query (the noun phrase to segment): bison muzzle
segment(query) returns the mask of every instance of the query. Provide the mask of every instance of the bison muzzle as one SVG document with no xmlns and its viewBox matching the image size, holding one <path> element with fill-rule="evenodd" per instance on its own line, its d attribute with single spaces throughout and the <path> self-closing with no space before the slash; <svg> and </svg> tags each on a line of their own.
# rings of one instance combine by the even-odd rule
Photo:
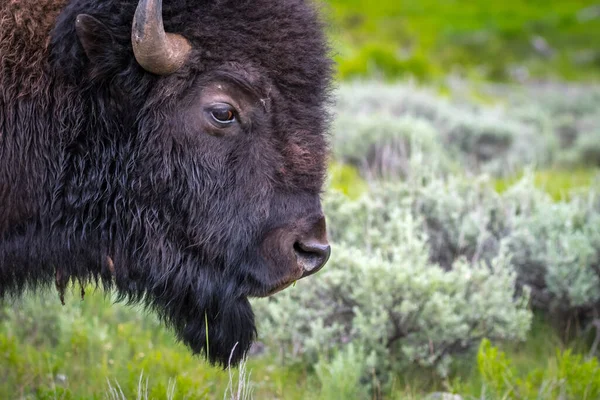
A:
<svg viewBox="0 0 600 400">
<path fill-rule="evenodd" d="M 270 295 L 323 268 L 330 254 L 320 196 L 325 178 L 332 65 L 319 16 L 309 0 L 139 0 L 4 0 L 0 5 L 0 298 L 20 296 L 25 289 L 40 290 L 56 285 L 61 295 L 69 284 L 93 285 L 117 292 L 121 300 L 141 303 L 157 313 L 193 351 L 220 365 L 236 364 L 248 350 L 257 332 L 248 298 Z"/>
</svg>

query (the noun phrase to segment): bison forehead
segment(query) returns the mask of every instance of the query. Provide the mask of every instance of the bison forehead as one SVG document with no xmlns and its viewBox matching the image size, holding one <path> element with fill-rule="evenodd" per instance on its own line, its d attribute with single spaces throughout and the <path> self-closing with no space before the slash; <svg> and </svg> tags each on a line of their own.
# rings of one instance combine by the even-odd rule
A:
<svg viewBox="0 0 600 400">
<path fill-rule="evenodd" d="M 324 27 L 312 2 L 305 0 L 255 0 L 251 1 L 229 0 L 164 0 L 163 5 L 164 26 L 168 32 L 182 35 L 192 44 L 192 52 L 184 67 L 176 74 L 179 78 L 220 68 L 231 62 L 240 63 L 250 79 L 257 74 L 268 79 L 288 101 L 315 107 L 319 107 L 330 98 L 328 91 L 331 81 L 333 64 L 329 56 L 329 48 L 324 33 Z M 62 13 L 53 34 L 55 66 L 67 76 L 76 75 L 80 66 L 78 59 L 85 59 L 75 34 L 75 20 L 78 14 L 89 14 L 103 23 L 111 30 L 113 52 L 120 52 L 102 60 L 107 62 L 112 57 L 111 65 L 99 66 L 96 70 L 111 72 L 111 78 L 120 71 L 109 71 L 117 65 L 122 69 L 132 65 L 124 53 L 131 53 L 131 26 L 138 0 L 83 0 L 70 3 Z"/>
<path fill-rule="evenodd" d="M 271 176 L 263 171 L 273 171 L 273 167 L 286 178 L 281 181 L 297 187 L 319 188 L 322 183 L 327 149 L 325 134 L 328 116 L 325 106 L 329 102 L 332 66 L 322 24 L 312 3 L 307 0 L 163 0 L 164 27 L 168 32 L 182 35 L 192 44 L 192 51 L 183 67 L 171 76 L 158 77 L 144 72 L 135 62 L 131 49 L 131 25 L 138 0 L 82 0 L 71 2 L 63 12 L 53 33 L 53 67 L 68 77 L 81 77 L 85 86 L 86 73 L 96 80 L 98 87 L 110 88 L 109 106 L 115 102 L 117 111 L 137 122 L 136 110 L 148 111 L 160 119 L 183 108 L 182 98 L 207 83 L 215 71 L 230 72 L 256 89 L 259 100 L 268 114 L 257 133 L 265 139 L 261 142 L 252 134 L 253 144 L 235 150 L 236 157 L 242 150 L 259 149 L 259 142 L 265 144 L 260 149 L 263 174 Z M 110 45 L 105 57 L 96 60 L 100 65 L 90 66 L 85 64 L 85 56 L 75 34 L 74 23 L 76 16 L 83 13 L 91 15 L 103 23 L 110 31 L 114 46 Z M 216 140 L 190 128 L 190 134 L 173 136 L 190 138 L 191 148 L 211 148 L 211 153 L 227 148 L 226 143 L 242 142 L 242 137 Z M 171 140 L 163 132 L 157 140 Z M 171 124 L 181 129 L 183 125 Z"/>
<path fill-rule="evenodd" d="M 285 94 L 294 94 L 296 100 L 320 102 L 330 80 L 332 64 L 328 56 L 328 48 L 323 33 L 322 25 L 312 5 L 303 0 L 258 0 L 250 1 L 229 0 L 225 1 L 208 1 L 164 2 L 165 25 L 168 31 L 181 33 L 190 40 L 196 53 L 192 63 L 207 68 L 221 65 L 225 62 L 233 60 L 247 62 L 256 66 L 261 74 L 268 74 Z"/>
</svg>

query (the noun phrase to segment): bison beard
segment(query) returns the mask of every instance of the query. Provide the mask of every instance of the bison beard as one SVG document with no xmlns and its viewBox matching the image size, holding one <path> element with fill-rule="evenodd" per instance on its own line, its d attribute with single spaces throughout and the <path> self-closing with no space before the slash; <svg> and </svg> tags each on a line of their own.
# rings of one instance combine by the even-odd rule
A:
<svg viewBox="0 0 600 400">
<path fill-rule="evenodd" d="M 178 337 L 195 353 L 204 355 L 212 363 L 224 366 L 236 365 L 245 355 L 256 335 L 253 312 L 247 297 L 248 288 L 243 285 L 236 285 L 234 280 L 219 280 L 210 270 L 199 267 L 196 260 L 183 258 L 172 262 L 177 268 L 168 274 L 144 268 L 138 264 L 156 265 L 157 271 L 165 260 L 151 260 L 156 254 L 134 256 L 135 260 L 126 261 L 125 254 L 116 261 L 101 255 L 105 252 L 90 251 L 89 244 L 83 246 L 72 240 L 63 243 L 46 241 L 36 244 L 36 238 L 24 236 L 13 242 L 3 241 L 0 256 L 0 298 L 20 295 L 25 289 L 40 290 L 54 284 L 62 301 L 68 284 L 101 285 L 107 291 L 117 289 L 117 301 L 125 301 L 130 304 L 139 303 L 156 312 L 164 323 L 174 329 Z M 129 263 L 129 268 L 115 268 L 114 263 Z M 48 247 L 54 250 L 54 258 L 49 258 Z M 65 244 L 70 248 L 68 253 L 61 251 Z M 44 269 L 37 264 L 43 262 Z M 95 249 L 102 248 L 99 243 Z"/>
<path fill-rule="evenodd" d="M 179 338 L 191 348 L 194 352 L 203 354 L 213 363 L 219 363 L 225 366 L 230 364 L 235 365 L 242 359 L 255 337 L 254 316 L 248 299 L 235 293 L 227 293 L 227 291 L 213 293 L 211 298 L 207 298 L 206 287 L 196 292 L 191 291 L 182 304 L 174 304 L 171 299 L 163 299 L 168 303 L 159 305 L 155 300 L 158 310 L 164 310 L 164 312 L 158 312 L 167 318 L 167 323 L 173 326 Z"/>
<path fill-rule="evenodd" d="M 204 354 L 210 362 L 226 366 L 240 362 L 257 334 L 249 297 L 267 296 L 319 270 L 330 256 L 320 198 L 326 170 L 329 91 L 332 67 L 320 22 L 314 9 L 305 0 L 165 0 L 161 14 L 156 0 L 11 0 L 0 3 L 0 299 L 19 296 L 26 290 L 41 290 L 56 286 L 61 298 L 68 284 L 92 285 L 117 292 L 119 300 L 142 304 L 157 313 L 195 353 Z M 162 22 L 151 19 L 162 16 L 169 40 L 163 40 Z"/>
</svg>

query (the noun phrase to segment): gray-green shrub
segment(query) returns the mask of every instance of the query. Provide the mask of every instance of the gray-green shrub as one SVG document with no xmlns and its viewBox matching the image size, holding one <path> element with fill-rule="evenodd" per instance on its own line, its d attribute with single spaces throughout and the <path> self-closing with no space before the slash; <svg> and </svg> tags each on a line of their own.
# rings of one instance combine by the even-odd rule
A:
<svg viewBox="0 0 600 400">
<path fill-rule="evenodd" d="M 516 292 L 516 274 L 510 262 L 510 255 L 499 244 L 491 257 L 469 257 L 457 253 L 446 267 L 432 260 L 432 249 L 426 221 L 428 212 L 434 216 L 438 210 L 431 210 L 421 203 L 426 198 L 419 192 L 434 188 L 438 181 L 432 181 L 423 185 L 416 182 L 380 186 L 355 202 L 331 193 L 326 200 L 326 209 L 330 218 L 331 236 L 334 242 L 334 255 L 327 268 L 309 282 L 299 282 L 296 287 L 279 294 L 270 300 L 255 302 L 265 342 L 278 347 L 284 357 L 294 358 L 299 355 L 314 361 L 321 355 L 342 348 L 350 342 L 362 346 L 380 371 L 399 370 L 413 363 L 434 367 L 441 376 L 448 373 L 452 357 L 476 346 L 482 337 L 512 340 L 523 339 L 529 327 L 531 315 L 527 307 L 528 299 L 527 291 Z M 455 232 L 461 240 L 479 243 L 486 235 L 473 234 L 471 224 L 462 219 L 460 214 L 448 209 L 448 223 Z M 463 201 L 457 191 L 444 197 L 459 203 Z M 461 209 L 463 204 L 452 206 Z M 444 190 L 453 190 L 450 185 Z"/>
<path fill-rule="evenodd" d="M 500 107 L 486 107 L 465 103 L 453 103 L 438 96 L 431 92 L 414 86 L 397 84 L 385 86 L 374 83 L 343 85 L 338 92 L 338 114 L 334 129 L 334 149 L 338 157 L 360 166 L 364 170 L 387 176 L 406 176 L 405 166 L 411 154 L 411 144 L 416 143 L 427 155 L 427 160 L 434 160 L 447 170 L 460 165 L 472 171 L 488 171 L 500 174 L 516 169 L 522 165 L 536 162 L 543 152 L 540 146 L 529 146 L 535 137 L 540 135 L 539 127 L 531 125 L 509 115 Z"/>
<path fill-rule="evenodd" d="M 503 176 L 516 172 L 529 165 L 545 166 L 554 164 L 569 165 L 600 165 L 600 151 L 597 138 L 600 127 L 600 88 L 575 88 L 559 86 L 515 88 L 488 88 L 498 100 L 495 105 L 484 105 L 457 95 L 453 101 L 442 98 L 432 91 L 408 84 L 385 85 L 370 82 L 343 85 L 338 92 L 337 118 L 334 127 L 333 148 L 338 158 L 352 163 L 373 176 L 404 177 L 409 172 L 406 167 L 414 145 L 427 154 L 426 160 L 433 160 L 447 172 L 456 171 L 458 167 L 471 173 L 485 172 Z"/>
<path fill-rule="evenodd" d="M 509 242 L 514 264 L 519 274 L 521 282 L 528 285 L 532 290 L 534 306 L 550 311 L 572 312 L 577 310 L 598 311 L 600 303 L 600 203 L 598 197 L 592 192 L 588 196 L 576 197 L 569 201 L 554 202 L 548 197 L 531 190 L 531 179 L 526 179 L 506 193 L 504 198 L 515 207 L 516 216 L 512 224 Z"/>
<path fill-rule="evenodd" d="M 557 203 L 534 186 L 531 175 L 527 175 L 502 195 L 496 193 L 487 179 L 436 178 L 435 172 L 420 172 L 413 161 L 413 174 L 403 182 L 373 184 L 370 191 L 355 201 L 334 193 L 328 194 L 325 199 L 333 248 L 332 260 L 318 276 L 268 300 L 256 302 L 265 342 L 277 348 L 285 359 L 300 356 L 313 361 L 323 354 L 338 350 L 350 342 L 364 347 L 366 354 L 372 354 L 380 371 L 401 370 L 412 363 L 434 367 L 442 375 L 447 374 L 453 357 L 477 345 L 481 338 L 522 340 L 529 329 L 531 315 L 528 302 L 531 292 L 536 308 L 549 311 L 598 313 L 600 301 L 600 202 L 594 194 Z"/>
</svg>

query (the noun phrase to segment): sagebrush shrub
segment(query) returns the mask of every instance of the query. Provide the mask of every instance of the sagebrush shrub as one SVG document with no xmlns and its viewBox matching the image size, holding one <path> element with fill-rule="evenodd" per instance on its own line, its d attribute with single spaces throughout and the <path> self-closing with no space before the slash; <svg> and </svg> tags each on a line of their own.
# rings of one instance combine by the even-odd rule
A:
<svg viewBox="0 0 600 400">
<path fill-rule="evenodd" d="M 516 172 L 529 165 L 544 166 L 556 164 L 573 165 L 599 165 L 600 157 L 596 132 L 600 127 L 600 89 L 579 90 L 560 87 L 534 87 L 502 93 L 493 92 L 495 97 L 502 99 L 492 106 L 477 103 L 472 100 L 450 101 L 442 98 L 431 91 L 408 84 L 383 85 L 376 83 L 357 83 L 343 86 L 338 91 L 338 115 L 334 128 L 334 148 L 339 159 L 349 161 L 374 176 L 406 176 L 408 160 L 412 153 L 412 145 L 417 144 L 427 155 L 428 160 L 433 160 L 447 171 L 454 170 L 458 167 L 471 173 L 485 172 L 503 176 Z"/>
<path fill-rule="evenodd" d="M 403 182 L 372 184 L 369 192 L 355 200 L 333 193 L 326 195 L 325 203 L 333 249 L 332 259 L 324 270 L 308 282 L 299 282 L 297 286 L 266 301 L 256 303 L 265 342 L 275 344 L 284 358 L 301 356 L 313 361 L 321 355 L 341 349 L 350 342 L 364 347 L 367 354 L 373 353 L 379 370 L 399 370 L 412 363 L 435 367 L 440 374 L 446 374 L 452 357 L 476 346 L 482 337 L 511 340 L 523 339 L 529 329 L 531 314 L 528 301 L 531 292 L 535 308 L 549 311 L 598 313 L 600 301 L 600 202 L 593 194 L 558 202 L 534 186 L 532 176 L 528 174 L 501 195 L 494 191 L 488 179 L 437 178 L 436 173 L 425 169 L 424 173 L 413 164 L 413 174 Z"/>
<path fill-rule="evenodd" d="M 550 311 L 560 311 L 568 313 L 578 310 L 591 311 L 598 308 L 600 297 L 600 210 L 597 197 L 592 194 L 586 197 L 575 197 L 569 201 L 553 202 L 549 197 L 541 195 L 533 196 L 530 187 L 532 181 L 527 179 L 507 192 L 505 198 L 517 205 L 509 239 L 509 246 L 513 255 L 513 263 L 519 273 L 520 281 L 531 288 L 535 307 Z"/>
<path fill-rule="evenodd" d="M 427 154 L 429 160 L 434 160 L 447 170 L 455 168 L 457 164 L 474 171 L 488 171 L 496 173 L 505 173 L 526 164 L 536 162 L 543 152 L 540 146 L 530 146 L 535 136 L 539 139 L 540 129 L 508 114 L 500 106 L 495 108 L 463 103 L 451 103 L 428 91 L 408 85 L 385 85 L 371 84 L 346 85 L 340 88 L 338 96 L 339 112 L 334 129 L 334 148 L 338 157 L 347 160 L 376 175 L 406 175 L 406 165 L 412 153 L 410 145 L 415 144 Z"/>
<path fill-rule="evenodd" d="M 443 148 L 435 128 L 428 121 L 410 116 L 397 117 L 386 113 L 365 115 L 351 115 L 343 113 L 336 118 L 335 129 L 339 137 L 334 146 L 337 157 L 360 167 L 362 171 L 370 178 L 375 178 L 383 176 L 394 178 L 400 177 L 405 178 L 411 173 L 410 163 L 414 152 L 427 154 L 433 158 L 443 171 L 451 168 L 450 159 Z"/>
<path fill-rule="evenodd" d="M 435 215 L 437 211 L 428 209 L 420 200 L 428 201 L 416 188 L 420 184 L 381 185 L 355 202 L 331 193 L 326 200 L 334 247 L 332 260 L 320 274 L 309 282 L 299 282 L 296 287 L 279 294 L 272 299 L 255 303 L 265 342 L 277 345 L 282 354 L 288 357 L 302 356 L 313 361 L 350 343 L 358 344 L 374 357 L 376 366 L 380 371 L 399 370 L 412 363 L 435 367 L 439 374 L 446 375 L 453 356 L 472 348 L 484 337 L 512 340 L 523 339 L 529 327 L 531 315 L 527 307 L 527 291 L 516 293 L 516 275 L 508 255 L 499 243 L 494 256 L 477 258 L 455 253 L 447 266 L 432 261 L 432 252 L 425 214 Z M 486 236 L 471 232 L 470 223 L 463 224 L 460 215 L 448 210 L 449 224 L 466 241 L 472 240 L 477 243 Z M 456 192 L 446 198 L 459 203 L 461 198 Z M 420 188 L 434 190 L 435 184 L 429 183 Z"/>
</svg>

